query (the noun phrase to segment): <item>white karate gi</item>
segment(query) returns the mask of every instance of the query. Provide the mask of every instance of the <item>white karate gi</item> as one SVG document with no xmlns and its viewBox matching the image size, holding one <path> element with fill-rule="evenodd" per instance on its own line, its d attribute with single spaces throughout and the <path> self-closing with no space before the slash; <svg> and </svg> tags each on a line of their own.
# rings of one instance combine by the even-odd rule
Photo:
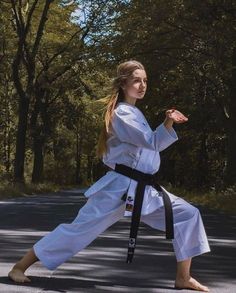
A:
<svg viewBox="0 0 236 293">
<path fill-rule="evenodd" d="M 129 196 L 134 197 L 137 182 L 123 175 L 111 170 L 109 171 L 86 191 L 85 195 L 88 199 L 87 203 L 81 208 L 77 216 L 71 224 L 61 224 L 48 234 L 37 242 L 33 247 L 36 255 L 47 269 L 53 270 L 68 259 L 87 246 L 101 233 L 124 216 L 130 216 L 129 212 L 125 211 L 125 203 L 121 198 L 126 192 Z M 143 172 L 153 174 L 158 171 L 160 164 L 160 157 L 159 152 L 165 149 L 178 139 L 177 135 L 173 128 L 168 131 L 164 125 L 162 124 L 153 131 L 141 111 L 137 107 L 121 101 L 115 108 L 110 130 L 109 140 L 107 141 L 108 149 L 107 153 L 103 156 L 103 162 L 113 170 L 116 163 L 123 164 Z M 166 191 L 171 199 L 173 209 L 174 221 L 174 237 L 173 244 L 177 262 L 210 251 L 208 242 L 200 214 L 198 210 L 184 200 Z M 152 227 L 164 231 L 165 225 L 164 209 L 162 197 L 152 186 L 146 186 L 145 191 L 141 215 L 141 220 Z"/>
</svg>

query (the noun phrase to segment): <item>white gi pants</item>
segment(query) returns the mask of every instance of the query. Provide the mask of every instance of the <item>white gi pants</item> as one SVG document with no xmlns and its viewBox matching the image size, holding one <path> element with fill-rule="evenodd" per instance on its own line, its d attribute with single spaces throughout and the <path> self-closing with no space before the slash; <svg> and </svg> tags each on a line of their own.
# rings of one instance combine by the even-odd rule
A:
<svg viewBox="0 0 236 293">
<path fill-rule="evenodd" d="M 96 195 L 89 198 L 87 202 L 80 210 L 76 218 L 69 224 L 60 224 L 51 232 L 38 241 L 33 247 L 35 253 L 38 258 L 47 269 L 53 270 L 87 246 L 101 233 L 124 216 L 125 204 L 120 198 L 114 201 L 114 197 L 109 197 L 109 192 L 104 197 L 105 190 L 103 190 L 103 196 Z M 181 198 L 177 198 L 173 204 L 174 228 L 175 238 L 173 241 L 173 245 L 177 261 L 181 261 L 210 251 L 205 231 L 199 210 L 191 205 Z M 159 230 L 165 231 L 165 223 L 164 208 L 163 206 L 149 214 L 141 216 L 141 221 Z M 127 239 L 128 242 L 128 234 Z"/>
</svg>

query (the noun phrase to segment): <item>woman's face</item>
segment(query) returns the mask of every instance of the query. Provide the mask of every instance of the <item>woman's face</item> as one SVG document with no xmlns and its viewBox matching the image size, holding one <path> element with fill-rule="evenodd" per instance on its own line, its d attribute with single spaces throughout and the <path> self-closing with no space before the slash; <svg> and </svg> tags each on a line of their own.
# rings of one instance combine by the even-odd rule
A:
<svg viewBox="0 0 236 293">
<path fill-rule="evenodd" d="M 122 86 L 122 88 L 124 92 L 125 98 L 126 100 L 133 99 L 142 99 L 144 96 L 146 92 L 147 86 L 147 78 L 145 70 L 139 69 L 135 69 L 137 70 L 133 71 L 132 76 L 128 78 L 124 86 Z"/>
</svg>

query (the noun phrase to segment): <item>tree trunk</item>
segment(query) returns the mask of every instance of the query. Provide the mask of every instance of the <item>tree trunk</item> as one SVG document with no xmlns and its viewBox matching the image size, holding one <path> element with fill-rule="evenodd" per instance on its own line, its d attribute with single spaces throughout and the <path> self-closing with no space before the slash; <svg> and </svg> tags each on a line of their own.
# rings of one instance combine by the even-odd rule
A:
<svg viewBox="0 0 236 293">
<path fill-rule="evenodd" d="M 94 176 L 92 176 L 93 160 L 92 155 L 87 155 L 87 179 L 90 183 L 91 182 L 93 178 L 92 177 Z"/>
<path fill-rule="evenodd" d="M 43 148 L 44 144 L 43 140 L 39 137 L 39 138 L 34 137 L 34 158 L 33 167 L 32 178 L 32 182 L 35 183 L 43 182 L 43 169 L 44 165 Z"/>
<path fill-rule="evenodd" d="M 207 133 L 205 132 L 203 132 L 200 138 L 200 145 L 201 143 L 198 159 L 198 174 L 196 174 L 197 178 L 197 185 L 196 187 L 201 189 L 202 188 L 206 187 L 206 186 L 209 181 L 209 170 L 208 161 L 207 142 Z"/>
<path fill-rule="evenodd" d="M 78 131 L 78 127 L 77 126 L 76 133 L 76 167 L 75 182 L 76 184 L 80 184 L 82 180 L 81 179 L 80 175 L 81 161 L 81 138 Z"/>
<path fill-rule="evenodd" d="M 29 100 L 26 96 L 24 99 L 20 99 L 19 102 L 19 114 L 17 131 L 16 140 L 16 151 L 15 155 L 14 172 L 14 179 L 15 181 L 20 183 L 24 183 L 24 170 L 25 154 L 26 142 L 27 124 L 28 118 L 29 104 Z"/>
<path fill-rule="evenodd" d="M 14 83 L 19 99 L 19 113 L 17 134 L 16 143 L 16 149 L 14 171 L 14 180 L 17 182 L 24 183 L 24 171 L 25 151 L 27 127 L 29 107 L 30 99 L 34 92 L 35 67 L 36 63 L 36 58 L 44 30 L 47 19 L 49 8 L 53 0 L 46 0 L 44 4 L 41 16 L 35 38 L 31 39 L 32 47 L 32 51 L 28 51 L 29 47 L 27 41 L 27 36 L 30 31 L 30 27 L 32 23 L 32 16 L 36 8 L 38 1 L 35 0 L 27 14 L 25 20 L 24 4 L 20 1 L 11 1 L 13 15 L 17 29 L 18 43 L 17 51 L 12 66 L 12 74 Z M 22 69 L 20 65 L 22 65 L 25 70 L 26 76 L 22 75 Z"/>
<path fill-rule="evenodd" d="M 11 125 L 10 116 L 10 111 L 8 101 L 9 98 L 7 94 L 6 96 L 5 107 L 5 115 L 4 120 L 5 118 L 4 131 L 3 133 L 4 135 L 3 143 L 4 147 L 4 164 L 7 175 L 9 175 L 10 171 L 11 163 L 10 164 L 11 148 L 11 142 L 10 135 L 11 137 L 10 123 Z"/>
<path fill-rule="evenodd" d="M 236 121 L 236 49 L 235 47 L 233 51 L 232 62 L 232 75 L 230 92 L 229 103 L 229 115 L 227 129 L 227 156 L 226 175 L 225 180 L 226 186 L 228 186 L 236 184 L 236 133 L 235 129 Z"/>
</svg>

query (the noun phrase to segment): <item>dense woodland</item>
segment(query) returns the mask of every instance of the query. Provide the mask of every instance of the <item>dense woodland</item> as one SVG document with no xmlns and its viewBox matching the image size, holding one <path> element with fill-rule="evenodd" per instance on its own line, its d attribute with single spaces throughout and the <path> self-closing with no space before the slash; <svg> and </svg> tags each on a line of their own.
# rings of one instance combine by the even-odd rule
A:
<svg viewBox="0 0 236 293">
<path fill-rule="evenodd" d="M 175 126 L 180 140 L 161 154 L 162 162 L 160 173 L 161 180 L 186 189 L 213 189 L 222 190 L 236 184 L 236 1 L 226 0 L 207 0 L 203 1 L 185 0 L 104 1 L 20 0 L 0 1 L 0 182 L 35 182 L 55 182 L 59 184 L 89 184 L 104 174 L 107 170 L 95 154 L 97 140 L 102 123 L 103 108 L 98 100 L 110 94 L 111 79 L 115 76 L 117 64 L 130 59 L 136 59 L 144 64 L 148 77 L 148 88 L 145 98 L 136 104 L 144 113 L 153 129 L 163 121 L 165 110 L 174 106 L 189 117 L 189 123 Z"/>
</svg>

